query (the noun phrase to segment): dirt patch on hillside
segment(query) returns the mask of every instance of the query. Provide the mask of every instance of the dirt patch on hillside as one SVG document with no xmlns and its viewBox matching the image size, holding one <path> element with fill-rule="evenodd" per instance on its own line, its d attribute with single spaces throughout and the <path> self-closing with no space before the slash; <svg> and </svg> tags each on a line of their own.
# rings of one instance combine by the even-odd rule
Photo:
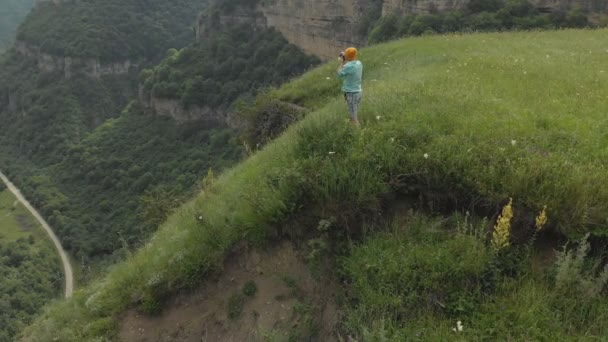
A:
<svg viewBox="0 0 608 342">
<path fill-rule="evenodd" d="M 337 287 L 332 280 L 323 279 L 315 281 L 302 257 L 289 242 L 283 242 L 266 251 L 243 249 L 228 257 L 222 275 L 216 280 L 208 282 L 192 293 L 178 295 L 167 304 L 164 311 L 158 316 L 150 316 L 131 310 L 121 320 L 119 336 L 121 341 L 131 342 L 192 341 L 225 341 L 229 342 L 256 341 L 336 341 L 335 328 L 339 315 L 335 302 L 335 291 Z M 256 294 L 250 295 L 244 294 L 243 287 L 248 289 Z"/>
</svg>

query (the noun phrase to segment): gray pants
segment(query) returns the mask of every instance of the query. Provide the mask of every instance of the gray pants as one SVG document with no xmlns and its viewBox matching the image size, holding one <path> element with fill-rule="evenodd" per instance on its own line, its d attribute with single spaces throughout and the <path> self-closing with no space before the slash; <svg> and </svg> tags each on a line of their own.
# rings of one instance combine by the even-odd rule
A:
<svg viewBox="0 0 608 342">
<path fill-rule="evenodd" d="M 356 120 L 357 118 L 359 107 L 362 97 L 361 92 L 344 92 L 344 97 L 346 101 L 349 113 L 350 113 L 351 119 Z"/>
</svg>

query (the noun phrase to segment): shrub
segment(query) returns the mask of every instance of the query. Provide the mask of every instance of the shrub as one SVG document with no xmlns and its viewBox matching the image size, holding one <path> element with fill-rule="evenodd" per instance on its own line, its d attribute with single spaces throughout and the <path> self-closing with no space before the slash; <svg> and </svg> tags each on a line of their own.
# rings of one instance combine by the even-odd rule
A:
<svg viewBox="0 0 608 342">
<path fill-rule="evenodd" d="M 241 294 L 234 294 L 229 298 L 228 303 L 228 317 L 231 319 L 235 319 L 239 317 L 242 311 L 245 299 L 245 297 Z"/>
<path fill-rule="evenodd" d="M 392 14 L 380 18 L 379 20 L 369 34 L 368 41 L 370 44 L 383 42 L 388 40 L 393 39 L 398 31 L 398 22 L 399 20 L 397 15 Z"/>
<path fill-rule="evenodd" d="M 286 102 L 276 99 L 270 93 L 266 95 L 258 97 L 253 105 L 240 112 L 240 115 L 245 121 L 246 126 L 243 131 L 243 139 L 252 147 L 259 148 L 280 135 L 289 126 L 303 117 L 306 112 L 305 108 Z"/>
<path fill-rule="evenodd" d="M 557 293 L 566 296 L 572 296 L 581 297 L 587 300 L 592 300 L 597 298 L 602 292 L 608 282 L 608 265 L 599 270 L 598 269 L 600 265 L 596 263 L 589 264 L 588 255 L 590 248 L 588 233 L 584 238 L 578 241 L 578 246 L 573 249 L 568 249 L 568 245 L 564 246 L 563 250 L 557 253 L 557 258 L 555 266 L 555 286 Z"/>
<path fill-rule="evenodd" d="M 254 281 L 247 281 L 243 286 L 242 291 L 245 296 L 252 297 L 256 294 L 257 290 L 257 287 Z"/>
<path fill-rule="evenodd" d="M 496 13 L 482 12 L 471 16 L 467 17 L 465 24 L 469 29 L 479 31 L 490 31 L 495 30 L 501 27 L 501 22 Z"/>
</svg>

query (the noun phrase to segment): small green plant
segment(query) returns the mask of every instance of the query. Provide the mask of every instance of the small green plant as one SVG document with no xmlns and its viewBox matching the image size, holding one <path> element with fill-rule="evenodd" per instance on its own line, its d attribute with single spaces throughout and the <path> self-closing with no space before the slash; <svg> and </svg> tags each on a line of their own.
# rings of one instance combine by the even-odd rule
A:
<svg viewBox="0 0 608 342">
<path fill-rule="evenodd" d="M 301 296 L 301 290 L 298 284 L 298 281 L 292 277 L 288 275 L 284 275 L 282 279 L 285 284 L 289 289 L 290 291 L 290 295 L 297 298 Z"/>
<path fill-rule="evenodd" d="M 228 317 L 231 319 L 235 319 L 239 317 L 243 309 L 245 299 L 244 295 L 239 293 L 240 294 L 235 294 L 230 297 L 228 301 Z"/>
<path fill-rule="evenodd" d="M 290 342 L 317 340 L 319 329 L 314 317 L 315 308 L 312 304 L 300 301 L 298 301 L 294 304 L 293 313 L 297 319 L 297 323 L 290 329 L 288 340 Z"/>
<path fill-rule="evenodd" d="M 254 281 L 249 281 L 245 283 L 242 289 L 242 291 L 245 296 L 252 297 L 257 293 L 257 287 Z"/>
<path fill-rule="evenodd" d="M 156 314 L 160 312 L 162 308 L 162 306 L 160 302 L 154 298 L 150 297 L 149 297 L 142 300 L 139 306 L 142 312 L 152 315 Z"/>
<path fill-rule="evenodd" d="M 593 263 L 589 261 L 588 254 L 590 250 L 589 237 L 589 233 L 576 243 L 579 245 L 573 249 L 568 249 L 568 245 L 564 246 L 563 250 L 558 252 L 556 264 L 555 285 L 557 291 L 564 294 L 582 296 L 588 299 L 593 299 L 597 298 L 606 286 L 608 282 L 608 264 L 601 268 L 598 262 Z"/>
</svg>

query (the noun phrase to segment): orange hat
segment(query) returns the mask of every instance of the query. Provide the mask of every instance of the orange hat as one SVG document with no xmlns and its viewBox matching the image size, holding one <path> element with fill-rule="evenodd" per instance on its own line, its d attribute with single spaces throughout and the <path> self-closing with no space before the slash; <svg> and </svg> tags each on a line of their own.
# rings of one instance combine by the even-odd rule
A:
<svg viewBox="0 0 608 342">
<path fill-rule="evenodd" d="M 357 49 L 353 47 L 350 47 L 345 50 L 344 55 L 346 60 L 351 61 L 355 59 L 357 57 L 358 53 Z"/>
</svg>

